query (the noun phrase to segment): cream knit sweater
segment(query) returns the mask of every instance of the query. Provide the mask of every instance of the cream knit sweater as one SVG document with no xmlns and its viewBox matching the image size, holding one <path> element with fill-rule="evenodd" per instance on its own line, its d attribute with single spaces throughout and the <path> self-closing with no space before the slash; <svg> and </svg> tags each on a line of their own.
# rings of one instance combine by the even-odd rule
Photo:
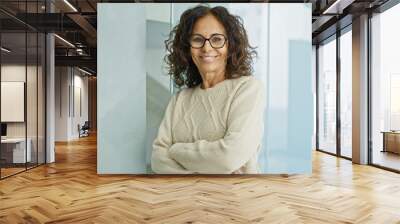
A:
<svg viewBox="0 0 400 224">
<path fill-rule="evenodd" d="M 168 105 L 162 122 L 159 128 L 158 135 L 154 141 L 151 162 L 151 166 L 154 172 L 164 174 L 190 174 L 194 173 L 211 174 L 226 174 L 259 173 L 257 157 L 263 134 L 264 125 L 263 116 L 265 104 L 265 91 L 261 82 L 251 76 L 245 76 L 238 78 L 225 80 L 208 89 L 202 89 L 199 84 L 197 87 L 184 89 L 172 97 Z"/>
</svg>

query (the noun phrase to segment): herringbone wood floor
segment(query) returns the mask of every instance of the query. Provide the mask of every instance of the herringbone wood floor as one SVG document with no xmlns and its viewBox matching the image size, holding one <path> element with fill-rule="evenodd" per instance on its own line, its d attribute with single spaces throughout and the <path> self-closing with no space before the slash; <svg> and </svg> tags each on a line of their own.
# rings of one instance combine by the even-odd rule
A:
<svg viewBox="0 0 400 224">
<path fill-rule="evenodd" d="M 96 171 L 96 139 L 92 137 L 65 144 L 56 144 L 56 163 L 40 167 L 4 180 L 0 181 L 0 223 L 180 223 L 351 223 L 400 223 L 400 175 L 375 168 L 366 166 L 352 165 L 351 162 L 318 152 L 314 153 L 313 162 L 314 170 L 312 175 L 274 176 L 194 176 L 187 177 L 169 176 L 97 176 Z"/>
</svg>

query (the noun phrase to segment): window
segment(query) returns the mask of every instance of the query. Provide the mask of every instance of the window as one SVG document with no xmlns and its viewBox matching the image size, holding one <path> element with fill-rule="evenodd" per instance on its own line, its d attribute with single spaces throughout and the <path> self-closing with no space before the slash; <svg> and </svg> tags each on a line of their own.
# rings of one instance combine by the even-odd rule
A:
<svg viewBox="0 0 400 224">
<path fill-rule="evenodd" d="M 318 114 L 319 118 L 318 125 L 318 148 L 321 150 L 332 153 L 336 153 L 336 83 L 336 42 L 335 37 L 332 37 L 331 40 L 319 46 L 318 51 L 318 98 Z"/>
<path fill-rule="evenodd" d="M 375 14 L 371 19 L 371 38 L 372 42 L 371 57 L 372 61 L 371 84 L 371 123 L 372 151 L 372 164 L 389 168 L 391 169 L 400 170 L 400 132 L 394 132 L 400 130 L 400 64 L 398 60 L 398 54 L 400 51 L 400 34 L 397 28 L 400 21 L 400 5 L 397 5 L 379 14 Z"/>
<path fill-rule="evenodd" d="M 340 41 L 340 123 L 340 154 L 345 157 L 352 158 L 352 37 L 351 26 L 341 32 Z"/>
</svg>

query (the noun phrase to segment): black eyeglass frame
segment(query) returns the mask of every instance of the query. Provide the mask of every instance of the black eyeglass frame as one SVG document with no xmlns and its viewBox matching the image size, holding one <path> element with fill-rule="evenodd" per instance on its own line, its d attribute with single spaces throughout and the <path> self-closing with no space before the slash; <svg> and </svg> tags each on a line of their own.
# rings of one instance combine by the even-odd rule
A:
<svg viewBox="0 0 400 224">
<path fill-rule="evenodd" d="M 215 49 L 219 49 L 224 47 L 227 41 L 227 37 L 223 34 L 215 33 L 211 35 L 210 38 L 206 38 L 200 34 L 193 34 L 190 36 L 189 43 L 190 47 L 194 48 L 195 49 L 199 49 L 203 48 L 207 40 L 209 42 L 211 47 Z M 203 38 L 203 45 L 202 43 L 201 47 L 193 47 L 190 40 L 193 36 L 199 36 Z M 224 42 L 221 47 L 214 47 L 210 40 L 211 39 L 216 36 L 222 36 L 224 40 Z"/>
</svg>

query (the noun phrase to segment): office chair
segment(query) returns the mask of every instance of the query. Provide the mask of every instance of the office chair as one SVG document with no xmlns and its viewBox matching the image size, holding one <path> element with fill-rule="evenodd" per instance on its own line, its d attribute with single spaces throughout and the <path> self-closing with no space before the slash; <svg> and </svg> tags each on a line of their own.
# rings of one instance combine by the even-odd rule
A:
<svg viewBox="0 0 400 224">
<path fill-rule="evenodd" d="M 80 128 L 80 125 L 78 125 L 79 133 L 79 138 L 82 137 L 86 137 L 90 134 L 88 133 L 90 128 L 89 121 L 85 121 L 85 122 Z"/>
</svg>

